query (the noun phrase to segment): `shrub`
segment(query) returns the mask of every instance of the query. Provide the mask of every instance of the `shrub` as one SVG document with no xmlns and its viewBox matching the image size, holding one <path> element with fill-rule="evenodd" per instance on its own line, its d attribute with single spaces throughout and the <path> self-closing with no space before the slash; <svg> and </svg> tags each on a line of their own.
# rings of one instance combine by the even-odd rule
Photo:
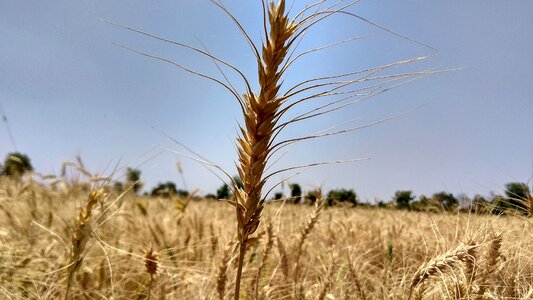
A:
<svg viewBox="0 0 533 300">
<path fill-rule="evenodd" d="M 299 184 L 295 183 L 294 184 L 290 184 L 289 187 L 291 190 L 291 198 L 294 202 L 295 204 L 300 203 L 302 195 L 302 190 Z"/>
<path fill-rule="evenodd" d="M 228 185 L 227 184 L 223 184 L 216 192 L 216 198 L 219 199 L 228 199 L 230 196 L 230 190 Z"/>
<path fill-rule="evenodd" d="M 396 208 L 401 209 L 407 209 L 411 209 L 410 203 L 415 199 L 415 197 L 412 191 L 408 190 L 403 190 L 405 191 L 397 191 L 394 196 L 393 200 L 396 204 Z"/>
<path fill-rule="evenodd" d="M 337 190 L 332 190 L 328 193 L 327 198 L 327 205 L 330 206 L 334 205 L 336 203 L 346 202 L 347 203 L 353 204 L 354 206 L 357 205 L 357 197 L 356 193 L 352 190 L 343 189 L 339 189 Z"/>
<path fill-rule="evenodd" d="M 519 182 L 506 183 L 505 188 L 506 188 L 505 193 L 507 201 L 511 208 L 520 210 L 524 212 L 528 212 L 528 201 L 531 196 L 529 188 L 527 184 Z"/>
<path fill-rule="evenodd" d="M 30 158 L 26 155 L 18 152 L 14 152 L 12 153 L 8 153 L 4 162 L 4 166 L 2 171 L 5 175 L 17 178 L 21 176 L 26 172 L 34 170 L 33 169 Z"/>
<path fill-rule="evenodd" d="M 128 168 L 126 174 L 127 183 L 128 187 L 132 187 L 133 192 L 136 194 L 140 191 L 143 185 L 143 184 L 140 179 L 141 173 L 141 171 L 137 169 Z"/>
</svg>

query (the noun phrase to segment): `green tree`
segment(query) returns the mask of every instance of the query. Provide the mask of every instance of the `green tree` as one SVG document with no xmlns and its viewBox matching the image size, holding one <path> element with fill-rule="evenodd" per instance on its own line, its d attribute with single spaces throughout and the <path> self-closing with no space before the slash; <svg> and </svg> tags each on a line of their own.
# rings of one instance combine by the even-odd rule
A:
<svg viewBox="0 0 533 300">
<path fill-rule="evenodd" d="M 30 158 L 26 155 L 18 152 L 8 153 L 4 162 L 3 173 L 5 175 L 18 178 L 26 172 L 34 170 L 33 169 Z"/>
<path fill-rule="evenodd" d="M 151 196 L 157 196 L 164 197 L 168 198 L 177 194 L 178 194 L 178 191 L 175 184 L 169 181 L 165 183 L 159 183 L 156 187 L 152 189 L 151 194 Z"/>
<path fill-rule="evenodd" d="M 524 211 L 527 211 L 528 206 L 528 202 L 531 196 L 529 188 L 527 184 L 519 182 L 510 182 L 505 185 L 506 191 L 505 189 L 505 193 L 507 201 L 512 208 L 517 209 Z"/>
<path fill-rule="evenodd" d="M 306 201 L 310 202 L 310 204 L 314 205 L 316 202 L 318 198 L 318 194 L 316 190 L 310 190 L 305 196 L 305 201 L 308 202 Z"/>
<path fill-rule="evenodd" d="M 477 194 L 473 196 L 472 202 L 470 207 L 470 211 L 475 213 L 478 214 L 487 213 L 489 210 L 489 202 L 482 196 L 478 194 Z"/>
<path fill-rule="evenodd" d="M 240 177 L 238 176 L 234 176 L 233 179 L 235 182 L 238 188 L 239 187 L 241 189 L 243 189 L 244 185 Z"/>
<path fill-rule="evenodd" d="M 415 197 L 412 191 L 408 190 L 405 190 L 401 191 L 396 191 L 394 196 L 393 199 L 396 204 L 397 209 L 407 209 L 411 209 L 410 203 L 415 199 Z"/>
<path fill-rule="evenodd" d="M 224 183 L 220 188 L 216 191 L 217 199 L 228 199 L 230 195 L 230 189 L 228 185 Z"/>
<path fill-rule="evenodd" d="M 177 195 L 184 198 L 188 197 L 190 195 L 189 191 L 182 189 L 178 189 L 176 192 Z"/>
<path fill-rule="evenodd" d="M 141 173 L 141 171 L 137 169 L 129 168 L 128 167 L 126 175 L 126 178 L 128 185 L 132 187 L 133 192 L 137 194 L 141 189 L 143 185 L 143 184 L 140 179 Z"/>
<path fill-rule="evenodd" d="M 352 190 L 343 189 L 340 189 L 336 190 L 332 190 L 328 193 L 327 198 L 327 205 L 330 206 L 334 205 L 336 203 L 345 202 L 353 204 L 354 206 L 357 205 L 357 197 L 356 193 Z"/>
<path fill-rule="evenodd" d="M 424 195 L 420 195 L 417 201 L 412 202 L 410 206 L 412 210 L 419 211 L 424 211 L 431 207 L 431 203 L 432 203 L 431 199 Z"/>
<path fill-rule="evenodd" d="M 113 189 L 116 193 L 120 194 L 124 192 L 124 184 L 121 182 L 119 181 L 115 181 L 113 185 Z"/>
<path fill-rule="evenodd" d="M 437 193 L 433 194 L 432 199 L 432 201 L 446 210 L 451 210 L 456 206 L 458 205 L 458 201 L 453 195 L 453 194 L 442 191 L 442 192 Z"/>
<path fill-rule="evenodd" d="M 299 184 L 295 183 L 294 184 L 290 184 L 289 187 L 291 190 L 290 194 L 292 199 L 294 203 L 298 203 L 301 201 L 302 191 L 302 190 Z"/>
<path fill-rule="evenodd" d="M 491 202 L 491 206 L 492 208 L 491 213 L 496 215 L 500 215 L 504 213 L 505 213 L 505 211 L 513 209 L 513 207 L 509 202 L 507 198 L 501 195 L 496 195 L 492 198 Z"/>
</svg>

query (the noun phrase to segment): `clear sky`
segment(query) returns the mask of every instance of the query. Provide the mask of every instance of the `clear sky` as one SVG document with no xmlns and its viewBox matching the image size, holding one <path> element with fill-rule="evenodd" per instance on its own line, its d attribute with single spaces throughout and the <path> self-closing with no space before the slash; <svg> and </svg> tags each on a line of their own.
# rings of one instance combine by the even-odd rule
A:
<svg viewBox="0 0 533 300">
<path fill-rule="evenodd" d="M 227 91 L 213 83 L 193 76 L 168 65 L 116 47 L 116 43 L 169 58 L 193 69 L 221 77 L 212 61 L 186 50 L 134 34 L 99 21 L 103 19 L 134 27 L 198 47 L 206 46 L 211 52 L 235 65 L 256 83 L 254 59 L 242 36 L 224 13 L 207 0 L 183 1 L 16 1 L 0 0 L 0 101 L 10 124 L 16 145 L 11 142 L 5 122 L 0 124 L 0 157 L 16 149 L 29 155 L 36 170 L 43 173 L 59 173 L 62 162 L 81 156 L 90 171 L 107 174 L 118 161 L 140 168 L 148 189 L 160 181 L 173 180 L 183 189 L 175 161 L 181 161 L 188 188 L 212 193 L 222 183 L 198 163 L 154 147 L 161 146 L 183 151 L 158 131 L 164 132 L 236 175 L 234 140 L 241 117 L 237 103 Z M 287 83 L 324 75 L 357 70 L 423 55 L 437 54 L 422 63 L 397 69 L 398 72 L 436 68 L 465 68 L 459 71 L 435 75 L 412 82 L 366 102 L 301 125 L 287 132 L 288 137 L 313 133 L 345 121 L 358 118 L 352 125 L 364 124 L 423 105 L 421 109 L 389 122 L 349 134 L 306 142 L 293 146 L 276 166 L 283 167 L 328 160 L 370 157 L 368 161 L 309 169 L 289 180 L 309 189 L 320 185 L 326 188 L 352 188 L 364 199 L 389 199 L 396 189 L 411 189 L 418 195 L 446 190 L 455 194 L 500 192 L 506 182 L 530 180 L 533 170 L 533 57 L 530 52 L 533 47 L 533 1 L 484 1 L 366 0 L 354 5 L 350 11 L 417 41 L 431 45 L 435 51 L 398 37 L 351 17 L 339 15 L 317 26 L 299 47 L 301 51 L 357 36 L 362 38 L 302 59 L 286 77 Z M 226 0 L 225 4 L 258 43 L 262 32 L 260 1 Z M 242 84 L 232 75 L 232 82 L 243 92 Z M 294 12 L 308 1 L 296 1 Z M 280 180 L 294 173 L 287 173 L 273 179 Z"/>
</svg>

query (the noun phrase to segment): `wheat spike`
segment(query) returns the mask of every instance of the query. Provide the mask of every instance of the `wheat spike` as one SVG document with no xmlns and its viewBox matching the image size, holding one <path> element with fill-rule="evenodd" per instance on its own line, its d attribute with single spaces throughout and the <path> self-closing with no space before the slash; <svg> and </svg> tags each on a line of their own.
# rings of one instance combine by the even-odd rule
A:
<svg viewBox="0 0 533 300">
<path fill-rule="evenodd" d="M 75 273 L 81 265 L 83 258 L 82 254 L 90 235 L 91 231 L 90 223 L 93 210 L 96 205 L 104 195 L 104 189 L 102 188 L 96 190 L 91 190 L 89 194 L 87 204 L 80 212 L 76 219 L 74 233 L 72 237 L 71 260 L 67 272 L 68 272 L 67 279 L 67 285 L 65 295 L 65 299 L 69 299 L 70 288 L 71 288 L 73 277 Z"/>
<path fill-rule="evenodd" d="M 309 218 L 306 225 L 302 230 L 296 247 L 296 254 L 294 272 L 294 282 L 298 282 L 299 270 L 299 265 L 301 254 L 303 249 L 303 245 L 309 234 L 310 234 L 318 220 L 324 204 L 322 193 L 319 188 L 316 193 L 317 195 L 317 205 L 315 210 Z"/>
<path fill-rule="evenodd" d="M 157 252 L 153 250 L 153 248 L 151 244 L 150 247 L 144 251 L 144 255 L 146 272 L 150 275 L 149 285 L 148 290 L 148 299 L 151 299 L 151 291 L 154 278 L 158 271 L 159 256 Z"/>
<path fill-rule="evenodd" d="M 443 254 L 435 257 L 425 264 L 415 273 L 411 282 L 409 296 L 409 300 L 412 297 L 414 289 L 424 283 L 428 278 L 445 272 L 449 269 L 457 266 L 459 262 L 467 263 L 472 260 L 479 245 L 472 245 L 462 244 L 454 249 L 450 250 Z"/>
<path fill-rule="evenodd" d="M 282 99 L 277 97 L 280 86 L 279 80 L 281 76 L 279 69 L 289 51 L 287 41 L 295 31 L 295 27 L 285 14 L 285 1 L 281 0 L 277 6 L 270 1 L 269 12 L 270 34 L 263 46 L 262 53 L 262 61 L 258 61 L 258 68 L 260 89 L 259 93 L 248 93 L 244 95 L 244 118 L 245 126 L 240 128 L 242 135 L 237 139 L 239 162 L 237 169 L 243 184 L 243 189 L 235 186 L 237 203 L 236 208 L 237 213 L 239 241 L 244 244 L 249 236 L 255 232 L 259 224 L 260 216 L 263 206 L 261 199 L 262 195 L 262 189 L 265 183 L 264 173 L 268 156 L 271 151 L 271 143 L 276 122 L 276 115 L 282 104 Z"/>
<path fill-rule="evenodd" d="M 228 267 L 231 257 L 232 249 L 234 244 L 233 240 L 231 240 L 226 247 L 223 254 L 221 262 L 218 269 L 218 272 L 216 280 L 216 287 L 218 295 L 220 300 L 223 300 L 225 296 L 227 276 L 227 271 Z"/>
<path fill-rule="evenodd" d="M 261 279 L 261 274 L 266 265 L 267 260 L 271 252 L 273 246 L 274 240 L 273 227 L 271 223 L 269 222 L 266 226 L 267 241 L 264 247 L 262 254 L 262 258 L 260 266 L 259 266 L 254 279 L 252 283 L 252 290 L 255 298 L 258 299 L 259 285 L 259 283 Z"/>
<path fill-rule="evenodd" d="M 502 240 L 502 234 L 500 233 L 498 234 L 494 234 L 489 246 L 485 254 L 484 259 L 484 268 L 479 277 L 479 288 L 475 295 L 481 298 L 483 297 L 486 291 L 488 286 L 490 286 L 490 278 L 495 269 L 497 265 L 501 255 L 500 251 Z"/>
</svg>

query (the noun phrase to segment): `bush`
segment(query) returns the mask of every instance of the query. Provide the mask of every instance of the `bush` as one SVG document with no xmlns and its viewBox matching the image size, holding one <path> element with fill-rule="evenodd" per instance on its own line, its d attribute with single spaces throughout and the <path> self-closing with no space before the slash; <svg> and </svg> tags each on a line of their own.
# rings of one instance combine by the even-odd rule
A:
<svg viewBox="0 0 533 300">
<path fill-rule="evenodd" d="M 179 194 L 175 184 L 169 181 L 165 183 L 161 183 L 153 189 L 152 188 L 151 196 L 157 196 L 169 198 L 170 197 Z M 181 193 L 185 192 L 185 197 L 188 196 L 188 192 L 180 190 Z"/>
<path fill-rule="evenodd" d="M 137 169 L 128 168 L 126 174 L 126 176 L 128 187 L 132 187 L 133 192 L 136 194 L 140 191 L 143 185 L 144 184 L 140 181 L 141 171 Z"/>
<path fill-rule="evenodd" d="M 33 171 L 33 167 L 32 167 L 30 158 L 26 155 L 18 152 L 8 153 L 5 159 L 3 168 L 2 173 L 8 176 L 17 178 L 21 177 L 24 173 L 29 171 Z"/>
<path fill-rule="evenodd" d="M 300 186 L 301 185 L 294 183 L 296 184 L 290 184 L 289 187 L 291 190 L 291 198 L 295 204 L 300 203 L 302 194 L 302 190 Z"/>
<path fill-rule="evenodd" d="M 395 195 L 394 195 L 393 199 L 396 204 L 396 208 L 401 209 L 411 209 L 411 205 L 410 207 L 411 202 L 415 199 L 413 192 L 409 190 L 404 190 L 406 191 L 396 191 Z"/>
<path fill-rule="evenodd" d="M 505 191 L 506 199 L 511 209 L 517 209 L 523 212 L 528 212 L 528 200 L 530 199 L 531 195 L 528 185 L 524 183 L 518 182 L 512 182 L 505 185 L 506 190 Z"/>
<path fill-rule="evenodd" d="M 352 190 L 342 189 L 338 189 L 340 190 L 332 190 L 328 193 L 327 198 L 327 205 L 330 206 L 334 205 L 336 203 L 340 203 L 344 202 L 349 203 L 353 205 L 357 205 L 357 197 L 356 193 Z"/>
<path fill-rule="evenodd" d="M 216 192 L 216 198 L 219 199 L 229 199 L 230 195 L 230 190 L 228 185 L 227 184 L 223 184 Z"/>
<path fill-rule="evenodd" d="M 436 193 L 432 196 L 431 201 L 445 210 L 450 211 L 458 205 L 458 201 L 453 195 L 453 194 L 442 191 L 443 192 Z"/>
</svg>

